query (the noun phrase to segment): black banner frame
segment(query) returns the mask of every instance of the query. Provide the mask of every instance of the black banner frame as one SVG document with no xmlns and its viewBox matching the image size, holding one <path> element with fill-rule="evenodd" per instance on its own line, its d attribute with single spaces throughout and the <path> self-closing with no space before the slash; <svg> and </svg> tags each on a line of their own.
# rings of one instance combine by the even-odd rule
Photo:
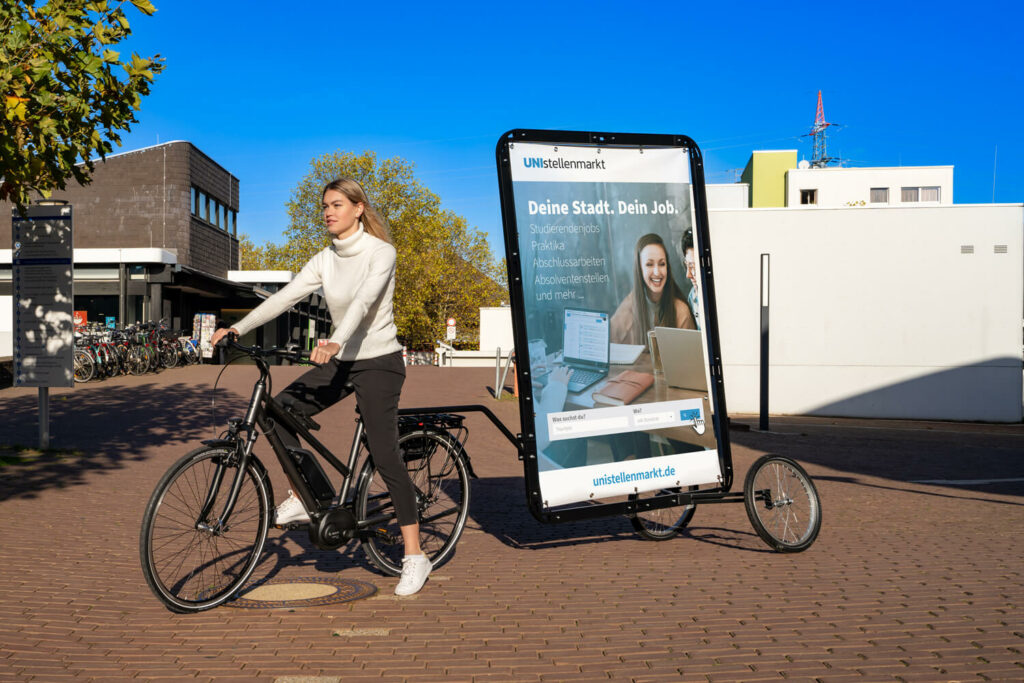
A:
<svg viewBox="0 0 1024 683">
<path fill-rule="evenodd" d="M 517 357 L 516 370 L 520 391 L 519 401 L 521 430 L 518 440 L 520 455 L 524 465 L 527 505 L 532 515 L 541 523 L 555 523 L 619 515 L 633 515 L 638 507 L 632 499 L 625 502 L 582 502 L 549 508 L 544 507 L 540 486 L 532 391 L 518 230 L 514 200 L 510 153 L 510 145 L 521 142 L 600 148 L 680 148 L 686 150 L 689 158 L 693 205 L 694 228 L 698 236 L 695 252 L 701 272 L 704 319 L 702 325 L 707 345 L 713 419 L 721 476 L 720 486 L 693 493 L 666 493 L 643 499 L 643 510 L 685 505 L 691 502 L 728 502 L 733 481 L 733 471 L 720 348 L 711 245 L 702 154 L 697 144 L 686 135 L 615 133 L 525 129 L 513 129 L 503 134 L 496 144 L 496 159 L 513 327 L 513 336 Z"/>
</svg>

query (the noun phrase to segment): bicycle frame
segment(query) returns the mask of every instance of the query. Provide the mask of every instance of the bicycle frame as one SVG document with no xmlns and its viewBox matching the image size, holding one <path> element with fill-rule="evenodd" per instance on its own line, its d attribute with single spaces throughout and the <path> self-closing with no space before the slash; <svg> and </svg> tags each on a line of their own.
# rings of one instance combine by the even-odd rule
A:
<svg viewBox="0 0 1024 683">
<path fill-rule="evenodd" d="M 232 512 L 247 468 L 253 457 L 253 448 L 260 432 L 264 434 L 273 450 L 281 467 L 288 477 L 311 517 L 318 517 L 334 506 L 322 504 L 306 484 L 295 462 L 275 430 L 275 421 L 304 440 L 344 478 L 337 500 L 342 504 L 347 500 L 364 432 L 363 421 L 358 420 L 347 464 L 343 463 L 281 404 L 268 393 L 269 366 L 265 359 L 257 355 L 252 355 L 261 374 L 254 386 L 244 418 L 229 420 L 230 428 L 225 438 L 203 441 L 207 445 L 219 445 L 235 447 L 238 460 L 238 470 L 223 509 L 218 520 L 207 529 L 214 531 L 225 527 Z M 209 500 L 203 509 L 203 519 L 209 514 L 213 501 Z M 215 476 L 215 484 L 219 484 L 223 470 L 221 466 Z M 211 495 L 217 487 L 211 485 Z"/>
</svg>

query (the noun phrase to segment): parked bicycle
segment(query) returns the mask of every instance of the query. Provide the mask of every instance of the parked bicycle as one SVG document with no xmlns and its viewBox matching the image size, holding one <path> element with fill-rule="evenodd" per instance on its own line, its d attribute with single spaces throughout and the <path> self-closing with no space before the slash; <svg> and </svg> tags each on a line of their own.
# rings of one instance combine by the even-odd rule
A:
<svg viewBox="0 0 1024 683">
<path fill-rule="evenodd" d="M 307 528 L 312 544 L 331 551 L 357 539 L 371 561 L 386 575 L 400 576 L 404 548 L 391 497 L 374 464 L 359 416 L 346 464 L 311 434 L 320 427 L 309 417 L 291 413 L 271 395 L 268 358 L 276 357 L 295 362 L 308 361 L 308 353 L 289 349 L 245 347 L 232 340 L 227 345 L 252 359 L 260 370 L 244 418 L 232 418 L 225 433 L 185 455 L 162 476 L 146 508 L 139 537 L 143 573 L 154 594 L 172 611 L 186 613 L 214 608 L 238 595 L 256 568 L 276 512 L 268 470 L 252 450 L 259 434 L 263 433 L 311 517 L 310 523 L 290 524 L 284 528 Z M 470 499 L 469 478 L 475 476 L 463 446 L 468 433 L 461 416 L 427 408 L 426 412 L 400 410 L 398 445 L 416 490 L 421 548 L 436 568 L 452 556 L 466 522 Z M 271 425 L 279 424 L 304 440 L 316 451 L 286 447 Z M 334 489 L 317 456 L 326 462 L 342 476 L 341 490 Z"/>
<path fill-rule="evenodd" d="M 200 359 L 197 342 L 186 335 L 184 331 L 175 332 L 168 329 L 163 320 L 156 322 L 141 322 L 118 329 L 109 329 L 99 324 L 90 324 L 75 331 L 74 378 L 78 383 L 124 374 L 140 375 L 182 365 L 198 363 Z"/>
</svg>

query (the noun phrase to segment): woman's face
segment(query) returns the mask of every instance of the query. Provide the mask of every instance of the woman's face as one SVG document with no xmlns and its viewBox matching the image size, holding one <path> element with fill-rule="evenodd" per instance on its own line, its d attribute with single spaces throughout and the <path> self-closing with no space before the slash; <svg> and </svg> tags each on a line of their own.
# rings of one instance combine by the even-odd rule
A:
<svg viewBox="0 0 1024 683">
<path fill-rule="evenodd" d="M 642 248 L 639 255 L 639 260 L 644 281 L 650 298 L 654 301 L 659 300 L 666 283 L 668 272 L 666 253 L 662 246 L 655 243 Z"/>
<path fill-rule="evenodd" d="M 342 239 L 355 233 L 358 228 L 359 221 L 364 209 L 363 202 L 353 203 L 343 193 L 330 189 L 324 193 L 322 205 L 324 221 L 328 231 L 335 238 Z"/>
</svg>

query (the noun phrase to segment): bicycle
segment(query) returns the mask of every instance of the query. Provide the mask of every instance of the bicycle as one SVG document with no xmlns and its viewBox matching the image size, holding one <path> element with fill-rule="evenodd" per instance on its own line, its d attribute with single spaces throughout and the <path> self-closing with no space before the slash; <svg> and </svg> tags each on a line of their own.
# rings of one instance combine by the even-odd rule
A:
<svg viewBox="0 0 1024 683">
<path fill-rule="evenodd" d="M 244 418 L 231 418 L 226 433 L 181 457 L 161 478 L 146 507 L 140 534 L 140 553 L 143 572 L 152 591 L 169 610 L 186 614 L 216 607 L 238 595 L 256 568 L 276 511 L 268 470 L 252 450 L 262 431 L 312 519 L 309 523 L 283 525 L 287 529 L 306 527 L 312 543 L 320 549 L 334 550 L 357 538 L 371 561 L 385 574 L 399 576 L 404 548 L 391 499 L 372 461 L 358 409 L 355 432 L 346 465 L 310 433 L 320 427 L 309 417 L 290 412 L 270 394 L 269 356 L 308 363 L 308 353 L 287 349 L 266 349 L 242 346 L 230 337 L 227 345 L 249 356 L 260 370 Z M 468 432 L 462 417 L 432 409 L 421 410 L 399 410 L 399 447 L 417 492 L 421 548 L 436 568 L 451 558 L 466 523 L 470 498 L 469 479 L 475 476 L 463 446 Z M 286 447 L 274 430 L 275 423 L 301 437 L 316 451 Z M 336 491 L 325 474 L 317 454 L 342 476 L 341 490 Z M 354 478 L 358 461 L 363 463 Z"/>
<path fill-rule="evenodd" d="M 183 330 L 178 338 L 178 340 L 184 365 L 190 365 L 200 363 L 200 355 L 198 345 L 198 340 L 191 338 Z"/>
</svg>

